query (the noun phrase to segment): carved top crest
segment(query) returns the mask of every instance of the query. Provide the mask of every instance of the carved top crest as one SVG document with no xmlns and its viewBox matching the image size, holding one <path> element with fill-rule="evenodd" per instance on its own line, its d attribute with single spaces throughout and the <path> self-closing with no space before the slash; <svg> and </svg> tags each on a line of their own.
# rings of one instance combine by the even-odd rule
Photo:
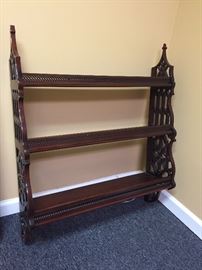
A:
<svg viewBox="0 0 202 270">
<path fill-rule="evenodd" d="M 173 68 L 174 68 L 173 66 L 169 64 L 166 53 L 167 47 L 165 43 L 164 42 L 162 49 L 162 54 L 160 60 L 158 64 L 152 68 L 152 76 L 155 77 L 168 77 L 172 78 L 173 82 L 174 82 Z"/>
</svg>

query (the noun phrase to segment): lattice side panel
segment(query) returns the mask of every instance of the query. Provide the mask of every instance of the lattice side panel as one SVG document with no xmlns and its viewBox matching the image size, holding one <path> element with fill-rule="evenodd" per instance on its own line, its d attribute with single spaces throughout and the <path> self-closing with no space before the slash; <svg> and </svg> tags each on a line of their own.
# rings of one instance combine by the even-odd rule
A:
<svg viewBox="0 0 202 270">
<path fill-rule="evenodd" d="M 170 177 L 174 180 L 175 170 L 175 164 L 172 155 L 172 145 L 174 141 L 174 138 L 168 135 L 162 135 L 164 136 L 153 137 L 148 139 L 148 145 L 149 149 L 147 150 L 152 154 L 148 155 L 147 166 L 147 172 L 151 174 L 156 176 L 165 178 L 166 177 Z"/>
<path fill-rule="evenodd" d="M 30 234 L 31 228 L 33 224 L 32 201 L 32 192 L 30 182 L 29 168 L 30 162 L 30 157 L 29 152 L 26 146 L 27 139 L 26 126 L 24 114 L 23 101 L 23 89 L 12 89 L 12 97 L 13 113 L 14 127 L 16 146 L 16 154 L 17 170 L 18 186 L 20 206 L 20 210 L 21 230 L 22 237 L 25 242 L 30 238 Z"/>
<path fill-rule="evenodd" d="M 151 89 L 151 98 L 150 105 L 149 124 L 150 126 L 169 125 L 173 125 L 174 120 L 173 113 L 171 105 L 171 98 L 173 94 L 171 89 L 161 88 L 157 88 L 159 89 Z"/>
<path fill-rule="evenodd" d="M 156 66 L 152 68 L 152 77 L 164 77 L 169 78 L 172 85 L 172 87 L 168 88 L 151 88 L 150 97 L 149 113 L 149 117 L 148 126 L 157 126 L 170 125 L 173 129 L 173 133 L 169 135 L 157 136 L 152 137 L 148 138 L 147 147 L 147 158 L 146 171 L 151 174 L 156 176 L 165 177 L 171 177 L 173 184 L 173 188 L 175 185 L 174 179 L 175 171 L 175 165 L 172 153 L 172 145 L 175 140 L 176 135 L 176 131 L 174 128 L 174 118 L 173 111 L 171 103 L 171 99 L 174 94 L 174 87 L 175 85 L 173 73 L 173 66 L 169 64 L 166 54 L 166 45 L 164 44 L 161 58 L 159 62 Z"/>
</svg>

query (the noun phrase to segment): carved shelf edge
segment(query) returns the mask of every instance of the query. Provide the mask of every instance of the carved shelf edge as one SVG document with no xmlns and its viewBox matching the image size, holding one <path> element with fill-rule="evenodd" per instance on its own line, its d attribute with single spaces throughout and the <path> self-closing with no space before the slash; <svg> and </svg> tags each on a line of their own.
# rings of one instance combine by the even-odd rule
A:
<svg viewBox="0 0 202 270">
<path fill-rule="evenodd" d="M 27 145 L 30 153 L 47 151 L 60 149 L 67 148 L 79 147 L 83 146 L 99 144 L 115 142 L 130 140 L 150 137 L 155 136 L 159 136 L 167 134 L 172 134 L 176 131 L 170 126 L 169 125 L 165 126 L 151 126 L 139 127 L 120 129 L 108 130 L 91 132 L 71 134 L 64 135 L 52 136 L 33 138 L 28 139 Z"/>
<path fill-rule="evenodd" d="M 133 76 L 119 76 L 87 75 L 76 75 L 54 74 L 27 73 L 22 73 L 22 77 L 18 80 L 19 85 L 23 87 L 153 87 L 169 87 L 173 84 L 169 77 L 167 78 L 163 77 L 159 77 L 153 78 L 155 77 Z"/>
<path fill-rule="evenodd" d="M 163 178 L 153 176 L 146 173 L 141 173 L 139 174 L 133 175 L 111 180 L 103 183 L 94 184 L 89 186 L 85 186 L 80 188 L 65 191 L 39 197 L 33 199 L 34 203 L 34 217 L 32 222 L 35 226 L 51 222 L 53 219 L 58 220 L 70 216 L 77 215 L 81 213 L 101 207 L 114 204 L 129 199 L 138 197 L 143 195 L 149 192 L 153 192 L 172 187 L 172 183 L 171 178 L 167 177 Z"/>
</svg>

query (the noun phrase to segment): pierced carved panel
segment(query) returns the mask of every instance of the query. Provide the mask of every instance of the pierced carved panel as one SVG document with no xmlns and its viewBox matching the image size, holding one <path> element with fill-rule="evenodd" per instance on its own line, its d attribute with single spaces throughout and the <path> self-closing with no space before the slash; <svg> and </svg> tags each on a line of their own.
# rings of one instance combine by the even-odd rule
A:
<svg viewBox="0 0 202 270">
<path fill-rule="evenodd" d="M 153 175 L 161 177 L 170 177 L 174 178 L 175 172 L 175 166 L 174 161 L 172 155 L 172 145 L 175 140 L 174 136 L 165 135 L 163 136 L 149 138 L 148 143 L 148 149 L 147 168 L 147 172 Z"/>
<path fill-rule="evenodd" d="M 171 98 L 173 94 L 173 93 L 172 89 L 160 88 L 156 88 L 158 89 L 152 89 L 151 92 L 150 111 L 149 120 L 149 124 L 153 126 L 164 125 L 173 125 L 174 120 L 173 115 L 173 113 L 171 105 Z"/>
<path fill-rule="evenodd" d="M 15 80 L 17 76 L 16 75 L 16 66 L 14 57 L 10 57 L 9 64 L 10 62 L 10 76 L 12 80 Z"/>
<path fill-rule="evenodd" d="M 28 210 L 28 188 L 26 183 L 23 179 L 22 175 L 18 174 L 18 178 L 19 192 L 20 207 L 20 211 L 23 212 Z"/>
<path fill-rule="evenodd" d="M 173 66 L 169 64 L 166 54 L 167 45 L 163 44 L 163 52 L 161 58 L 159 62 L 156 66 L 152 68 L 152 77 L 163 77 L 170 78 L 171 83 L 172 87 L 151 88 L 150 98 L 149 119 L 148 126 L 163 126 L 168 125 L 172 127 L 173 133 L 169 135 L 151 137 L 148 139 L 147 150 L 147 172 L 153 175 L 158 176 L 164 178 L 169 177 L 174 180 L 175 170 L 175 166 L 172 154 L 172 145 L 175 140 L 176 132 L 174 128 L 174 117 L 171 102 L 172 95 L 174 94 L 174 90 L 175 82 L 174 84 Z"/>
<path fill-rule="evenodd" d="M 25 159 L 25 156 L 22 152 L 21 154 L 18 150 L 17 157 L 17 165 L 18 181 L 19 193 L 20 205 L 21 211 L 27 211 L 28 209 L 28 198 L 29 190 L 28 181 L 26 178 L 27 176 L 26 169 L 28 172 L 29 168 L 29 161 Z"/>
<path fill-rule="evenodd" d="M 29 155 L 25 155 L 24 152 L 20 152 L 18 149 L 16 152 L 17 167 L 18 185 L 19 196 L 20 208 L 21 229 L 21 231 L 23 240 L 24 239 L 28 237 L 31 229 L 30 227 L 30 223 L 31 199 L 31 189 L 29 177 L 29 163 L 30 163 L 29 159 Z"/>
</svg>

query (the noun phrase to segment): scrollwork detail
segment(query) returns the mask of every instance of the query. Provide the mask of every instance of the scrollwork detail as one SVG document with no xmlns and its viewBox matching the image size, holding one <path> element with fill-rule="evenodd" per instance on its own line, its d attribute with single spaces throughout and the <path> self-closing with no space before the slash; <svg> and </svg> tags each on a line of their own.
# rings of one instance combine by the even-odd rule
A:
<svg viewBox="0 0 202 270">
<path fill-rule="evenodd" d="M 154 137 L 149 139 L 149 143 L 150 153 L 148 160 L 147 167 L 147 172 L 153 175 L 164 178 L 167 177 L 171 177 L 173 180 L 175 173 L 175 166 L 174 161 L 172 155 L 172 145 L 175 140 L 175 136 L 164 135 L 162 136 Z"/>
<path fill-rule="evenodd" d="M 30 191 L 29 178 L 28 180 L 29 174 L 29 155 L 25 155 L 25 153 L 23 152 L 17 151 L 17 162 L 18 182 L 19 195 L 20 207 L 20 212 L 21 228 L 21 232 L 23 241 L 27 242 L 27 241 L 30 237 L 31 228 L 30 223 L 30 195 Z"/>
</svg>

